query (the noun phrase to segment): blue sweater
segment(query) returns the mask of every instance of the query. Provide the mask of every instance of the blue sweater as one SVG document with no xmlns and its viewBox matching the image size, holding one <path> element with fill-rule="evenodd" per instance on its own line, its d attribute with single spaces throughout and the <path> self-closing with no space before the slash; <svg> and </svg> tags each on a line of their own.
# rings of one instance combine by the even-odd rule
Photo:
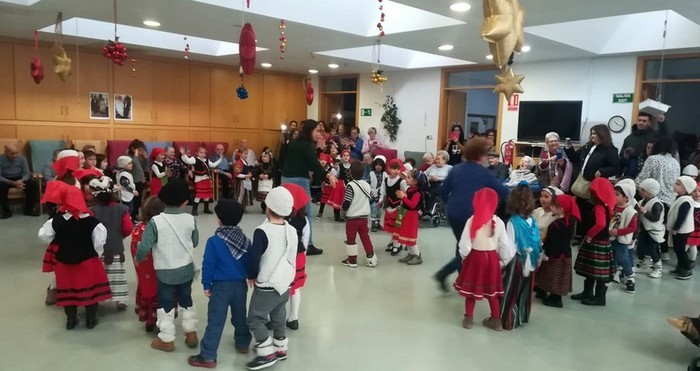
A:
<svg viewBox="0 0 700 371">
<path fill-rule="evenodd" d="M 248 253 L 244 254 L 239 260 L 234 259 L 225 241 L 218 236 L 212 236 L 207 241 L 204 253 L 202 268 L 202 282 L 204 290 L 210 290 L 214 281 L 245 281 L 247 278 L 247 269 Z"/>
<path fill-rule="evenodd" d="M 486 187 L 494 189 L 498 194 L 500 199 L 503 200 L 507 197 L 508 191 L 506 187 L 492 175 L 490 171 L 485 167 L 475 162 L 469 161 L 454 166 L 443 183 L 441 189 L 441 197 L 446 206 L 448 218 L 453 220 L 466 222 L 473 214 L 473 205 L 472 201 L 475 193 L 482 188 Z"/>
</svg>

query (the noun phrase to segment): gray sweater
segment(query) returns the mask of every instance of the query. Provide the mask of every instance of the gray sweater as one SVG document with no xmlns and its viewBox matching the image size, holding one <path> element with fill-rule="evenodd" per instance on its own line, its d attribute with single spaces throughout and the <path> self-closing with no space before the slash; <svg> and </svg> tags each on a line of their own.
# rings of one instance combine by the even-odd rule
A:
<svg viewBox="0 0 700 371">
<path fill-rule="evenodd" d="M 27 160 L 23 155 L 19 155 L 13 160 L 9 160 L 7 156 L 3 154 L 4 155 L 0 155 L 0 182 L 10 184 L 19 178 L 24 181 L 30 180 L 31 175 Z"/>
</svg>

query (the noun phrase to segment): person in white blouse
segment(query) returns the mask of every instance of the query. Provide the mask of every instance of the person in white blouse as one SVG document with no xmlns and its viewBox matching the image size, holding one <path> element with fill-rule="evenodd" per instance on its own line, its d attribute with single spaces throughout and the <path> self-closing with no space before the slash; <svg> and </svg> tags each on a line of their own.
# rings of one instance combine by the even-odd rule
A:
<svg viewBox="0 0 700 371">
<path fill-rule="evenodd" d="M 375 149 L 380 148 L 387 148 L 387 144 L 377 137 L 377 129 L 374 127 L 370 127 L 367 133 L 369 137 L 366 141 L 365 139 L 361 152 L 363 154 L 367 153 L 374 154 Z"/>
</svg>

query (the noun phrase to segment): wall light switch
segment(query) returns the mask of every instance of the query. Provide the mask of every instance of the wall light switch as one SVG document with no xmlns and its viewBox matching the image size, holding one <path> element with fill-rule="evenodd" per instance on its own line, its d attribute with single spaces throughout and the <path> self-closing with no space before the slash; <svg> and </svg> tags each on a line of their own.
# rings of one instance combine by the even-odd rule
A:
<svg viewBox="0 0 700 371">
<path fill-rule="evenodd" d="M 426 138 L 428 140 L 433 140 L 433 136 L 431 135 L 427 135 Z"/>
</svg>

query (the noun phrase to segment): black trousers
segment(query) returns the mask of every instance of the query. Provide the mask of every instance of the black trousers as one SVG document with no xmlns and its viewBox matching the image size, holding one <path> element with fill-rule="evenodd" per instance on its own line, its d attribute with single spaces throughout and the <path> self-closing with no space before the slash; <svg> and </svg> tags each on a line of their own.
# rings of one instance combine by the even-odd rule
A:
<svg viewBox="0 0 700 371">
<path fill-rule="evenodd" d="M 675 253 L 677 258 L 678 264 L 678 268 L 685 270 L 691 270 L 691 262 L 688 256 L 686 249 L 686 245 L 688 241 L 689 234 L 675 234 L 677 235 L 672 235 L 673 245 Z"/>
<path fill-rule="evenodd" d="M 37 199 L 38 190 L 36 182 L 31 178 L 24 182 L 25 186 L 24 192 L 25 194 L 25 203 L 24 212 L 30 212 L 34 210 Z M 0 183 L 0 207 L 3 213 L 10 213 L 8 193 L 11 188 L 15 188 L 14 186 L 6 183 Z M 21 179 L 21 177 L 7 177 L 8 180 L 16 181 Z"/>
<path fill-rule="evenodd" d="M 137 192 L 138 192 L 138 196 L 134 196 L 133 201 L 133 207 L 131 211 L 131 216 L 134 220 L 138 217 L 143 198 L 143 193 L 145 186 L 145 182 L 137 182 L 139 183 L 135 183 L 135 187 Z"/>
<path fill-rule="evenodd" d="M 224 173 L 229 174 L 231 173 L 227 171 L 221 171 L 220 175 L 219 173 L 219 178 L 221 187 L 221 191 L 219 195 L 220 198 L 231 198 L 231 183 L 232 179 L 226 176 Z"/>
</svg>

